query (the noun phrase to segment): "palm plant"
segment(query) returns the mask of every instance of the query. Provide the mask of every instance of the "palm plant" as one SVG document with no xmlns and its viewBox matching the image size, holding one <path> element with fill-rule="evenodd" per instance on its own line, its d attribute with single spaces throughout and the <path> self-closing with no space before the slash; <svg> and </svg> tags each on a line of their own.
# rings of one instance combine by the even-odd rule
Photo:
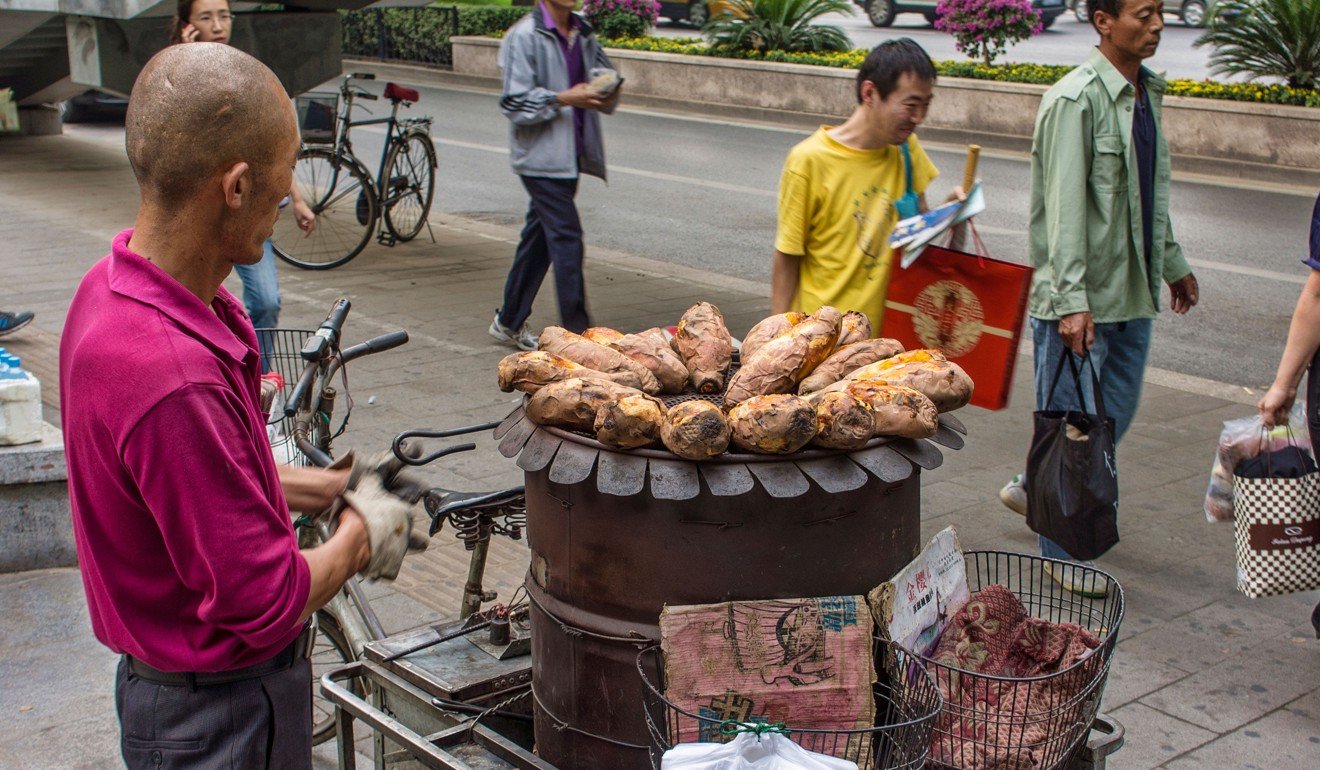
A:
<svg viewBox="0 0 1320 770">
<path fill-rule="evenodd" d="M 1207 32 L 1195 42 L 1195 46 L 1213 45 L 1214 51 L 1210 58 L 1211 72 L 1221 75 L 1245 75 L 1250 79 L 1273 77 L 1284 79 L 1291 88 L 1320 89 L 1320 0 L 1251 0 L 1228 3 L 1220 6 Z"/>
<path fill-rule="evenodd" d="M 830 13 L 854 14 L 852 0 L 729 0 L 727 10 L 707 23 L 703 29 L 713 46 L 752 51 L 830 52 L 851 50 L 852 42 L 839 26 L 812 24 L 813 20 Z"/>
</svg>

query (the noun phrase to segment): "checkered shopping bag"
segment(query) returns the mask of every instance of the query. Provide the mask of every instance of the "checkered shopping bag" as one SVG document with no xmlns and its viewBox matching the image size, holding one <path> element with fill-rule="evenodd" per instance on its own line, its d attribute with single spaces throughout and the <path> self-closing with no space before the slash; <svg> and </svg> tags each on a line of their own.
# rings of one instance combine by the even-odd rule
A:
<svg viewBox="0 0 1320 770">
<path fill-rule="evenodd" d="M 1238 590 L 1252 598 L 1312 590 L 1320 587 L 1320 473 L 1311 472 L 1294 478 L 1250 478 L 1238 475 L 1234 479 L 1235 534 L 1237 558 Z"/>
</svg>

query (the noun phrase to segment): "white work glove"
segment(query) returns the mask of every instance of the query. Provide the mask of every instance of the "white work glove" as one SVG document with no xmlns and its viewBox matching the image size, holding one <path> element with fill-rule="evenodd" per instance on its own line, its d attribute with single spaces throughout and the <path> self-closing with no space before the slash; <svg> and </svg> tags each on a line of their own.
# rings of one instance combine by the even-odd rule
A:
<svg viewBox="0 0 1320 770">
<path fill-rule="evenodd" d="M 377 477 L 387 491 L 409 503 L 417 502 L 425 493 L 427 486 L 413 475 L 403 470 L 405 466 L 393 453 L 387 450 L 375 454 L 363 461 L 358 460 L 354 452 L 351 450 L 337 459 L 326 469 L 331 470 L 349 469 L 348 490 L 357 489 L 362 479 L 369 474 Z"/>
<path fill-rule="evenodd" d="M 369 562 L 360 574 L 371 579 L 394 580 L 407 553 L 425 550 L 428 540 L 419 527 L 415 532 L 413 516 L 417 507 L 386 491 L 377 474 L 366 472 L 358 482 L 356 489 L 346 490 L 343 494 L 344 499 L 362 518 L 366 526 L 371 554 Z"/>
</svg>

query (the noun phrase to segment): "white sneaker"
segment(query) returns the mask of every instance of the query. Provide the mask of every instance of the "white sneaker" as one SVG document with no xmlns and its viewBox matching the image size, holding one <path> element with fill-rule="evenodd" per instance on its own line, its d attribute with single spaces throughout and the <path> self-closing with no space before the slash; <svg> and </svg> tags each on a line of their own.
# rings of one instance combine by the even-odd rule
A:
<svg viewBox="0 0 1320 770">
<path fill-rule="evenodd" d="M 1081 597 L 1097 599 L 1107 597 L 1109 590 L 1109 581 L 1104 577 L 1088 570 L 1078 569 L 1069 564 L 1057 564 L 1053 562 L 1045 562 L 1043 566 L 1048 575 L 1067 591 Z M 1075 563 L 1080 567 L 1090 567 L 1094 568 L 1095 564 L 1089 561 Z"/>
<path fill-rule="evenodd" d="M 1020 474 L 1013 477 L 999 492 L 999 498 L 1004 505 L 1022 516 L 1026 516 L 1028 511 L 1028 499 L 1024 484 L 1024 475 Z"/>
<path fill-rule="evenodd" d="M 534 351 L 538 349 L 539 345 L 538 337 L 531 332 L 525 324 L 516 332 L 506 327 L 499 322 L 497 314 L 488 331 L 491 336 L 501 342 L 511 343 L 519 349 L 526 351 Z"/>
</svg>

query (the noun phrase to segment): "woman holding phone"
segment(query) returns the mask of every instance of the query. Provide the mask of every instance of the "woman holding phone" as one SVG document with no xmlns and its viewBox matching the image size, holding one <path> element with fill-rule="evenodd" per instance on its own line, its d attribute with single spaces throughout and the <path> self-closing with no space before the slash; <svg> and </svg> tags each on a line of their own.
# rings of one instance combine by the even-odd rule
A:
<svg viewBox="0 0 1320 770">
<path fill-rule="evenodd" d="M 243 302 L 255 328 L 273 328 L 277 326 L 280 307 L 280 293 L 273 245 L 269 238 L 265 243 L 263 256 L 260 262 L 252 265 L 234 265 L 243 285 Z M 184 44 L 198 42 L 229 44 L 233 22 L 229 0 L 179 0 L 171 36 L 171 44 Z M 302 199 L 295 184 L 290 191 L 289 197 L 298 226 L 305 233 L 310 233 L 315 226 L 315 215 Z M 269 352 L 264 334 L 258 337 L 264 362 Z"/>
</svg>

